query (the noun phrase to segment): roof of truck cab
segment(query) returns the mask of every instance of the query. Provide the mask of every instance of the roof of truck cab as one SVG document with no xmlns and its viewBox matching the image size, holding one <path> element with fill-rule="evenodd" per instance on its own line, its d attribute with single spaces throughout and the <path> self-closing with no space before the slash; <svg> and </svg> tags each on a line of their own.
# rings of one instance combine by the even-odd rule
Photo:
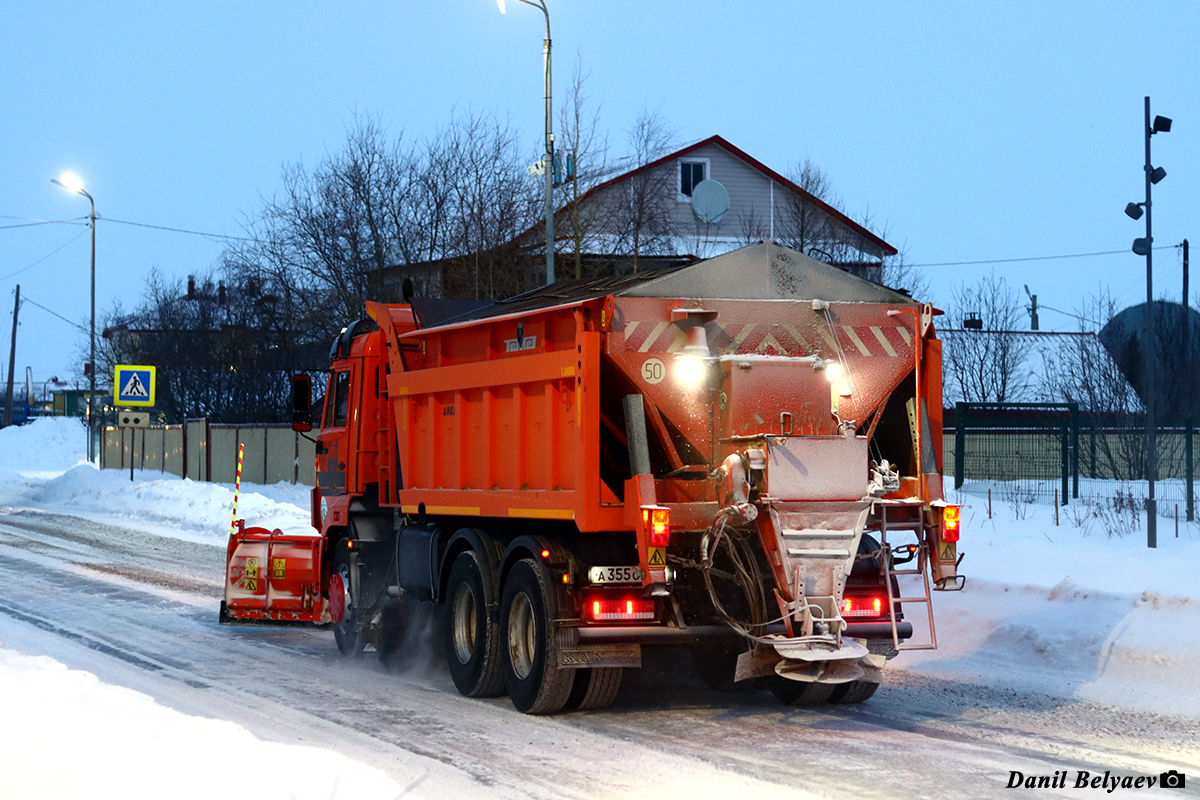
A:
<svg viewBox="0 0 1200 800">
<path fill-rule="evenodd" d="M 438 327 L 477 320 L 519 314 L 612 296 L 695 299 L 772 300 L 882 303 L 912 306 L 919 303 L 908 295 L 864 279 L 770 240 L 763 241 L 715 257 L 688 265 L 672 266 L 632 275 L 561 281 L 439 321 Z"/>
</svg>

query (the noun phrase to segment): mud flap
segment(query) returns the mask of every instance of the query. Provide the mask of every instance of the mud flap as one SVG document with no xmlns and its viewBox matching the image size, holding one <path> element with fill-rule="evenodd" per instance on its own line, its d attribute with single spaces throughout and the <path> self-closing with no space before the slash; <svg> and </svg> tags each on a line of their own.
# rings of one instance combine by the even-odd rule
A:
<svg viewBox="0 0 1200 800">
<path fill-rule="evenodd" d="M 641 668 L 641 645 L 634 643 L 580 643 L 577 628 L 561 627 L 558 632 L 558 668 L 563 669 L 588 668 Z"/>
</svg>

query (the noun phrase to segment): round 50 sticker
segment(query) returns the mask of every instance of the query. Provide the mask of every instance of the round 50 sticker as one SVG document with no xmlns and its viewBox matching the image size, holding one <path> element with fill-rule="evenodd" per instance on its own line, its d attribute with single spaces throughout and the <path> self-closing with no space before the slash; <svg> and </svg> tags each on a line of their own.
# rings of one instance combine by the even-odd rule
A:
<svg viewBox="0 0 1200 800">
<path fill-rule="evenodd" d="M 661 359 L 652 357 L 646 360 L 643 364 L 641 370 L 641 376 L 646 383 L 651 384 L 657 384 L 663 381 L 666 375 L 666 365 Z"/>
</svg>

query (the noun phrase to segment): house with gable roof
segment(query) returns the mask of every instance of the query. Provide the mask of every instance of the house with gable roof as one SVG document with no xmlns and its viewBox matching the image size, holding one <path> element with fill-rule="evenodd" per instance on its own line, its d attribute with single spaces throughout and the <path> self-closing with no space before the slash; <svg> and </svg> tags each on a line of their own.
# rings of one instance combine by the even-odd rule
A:
<svg viewBox="0 0 1200 800">
<path fill-rule="evenodd" d="M 857 222 L 719 136 L 712 136 L 603 182 L 558 210 L 555 220 L 559 254 L 570 262 L 576 240 L 591 245 L 589 257 L 608 257 L 616 274 L 634 270 L 634 262 L 648 257 L 652 265 L 660 258 L 708 258 L 763 239 L 774 240 L 877 281 L 883 258 L 897 254 L 897 249 Z M 573 236 L 576 213 L 583 220 L 584 236 Z M 522 236 L 539 236 L 542 230 L 536 226 Z"/>
<path fill-rule="evenodd" d="M 883 258 L 898 254 L 896 248 L 859 223 L 716 134 L 606 180 L 560 206 L 555 214 L 556 276 L 559 280 L 629 274 L 684 264 L 720 255 L 742 246 L 770 239 L 874 282 L 881 282 Z M 376 277 L 385 294 L 400 294 L 399 285 L 408 277 L 426 296 L 440 296 L 442 262 L 387 267 Z M 529 255 L 524 267 L 526 289 L 534 289 L 544 281 L 544 225 L 539 221 L 512 241 Z"/>
</svg>

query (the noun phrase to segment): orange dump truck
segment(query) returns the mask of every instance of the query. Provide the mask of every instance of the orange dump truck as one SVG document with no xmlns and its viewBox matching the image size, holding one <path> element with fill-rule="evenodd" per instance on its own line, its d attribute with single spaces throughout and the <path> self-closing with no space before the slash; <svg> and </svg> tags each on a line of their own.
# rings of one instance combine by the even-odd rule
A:
<svg viewBox="0 0 1200 800">
<path fill-rule="evenodd" d="M 507 695 L 527 714 L 605 707 L 615 698 L 624 668 L 640 667 L 643 646 L 686 645 L 710 686 L 760 678 L 786 703 L 861 702 L 880 684 L 886 659 L 905 648 L 936 646 L 929 589 L 958 589 L 958 508 L 943 502 L 941 478 L 941 352 L 929 306 L 768 241 L 697 264 L 624 277 L 562 283 L 449 318 L 432 301 L 366 305 L 369 318 L 347 326 L 334 342 L 318 437 L 312 520 L 319 537 L 240 527 L 230 539 L 223 622 L 330 624 L 343 654 L 382 644 L 390 607 L 419 602 L 440 604 L 439 631 L 454 684 L 467 696 Z M 297 426 L 307 427 L 307 385 L 297 381 Z M 920 603 L 919 637 L 902 611 Z"/>
</svg>

